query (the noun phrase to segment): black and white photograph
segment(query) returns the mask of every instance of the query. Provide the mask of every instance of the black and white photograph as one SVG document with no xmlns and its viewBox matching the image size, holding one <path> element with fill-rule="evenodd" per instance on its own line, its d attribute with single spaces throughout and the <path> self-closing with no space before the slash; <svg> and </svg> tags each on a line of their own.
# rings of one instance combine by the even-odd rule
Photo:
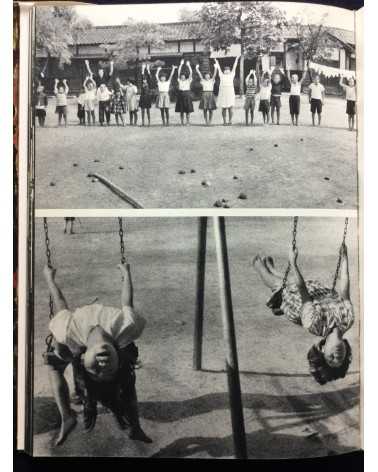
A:
<svg viewBox="0 0 378 472">
<path fill-rule="evenodd" d="M 357 450 L 361 447 L 360 412 L 360 365 L 357 219 L 353 218 L 278 217 L 62 218 L 36 218 L 35 227 L 34 343 L 33 456 L 67 456 L 181 458 L 239 458 L 260 459 L 307 458 L 335 455 Z"/>
<path fill-rule="evenodd" d="M 357 176 L 358 93 L 355 11 L 304 2 L 234 2 L 149 4 L 111 5 L 36 5 L 35 16 L 32 98 L 32 116 L 35 129 L 34 154 L 36 185 L 35 208 L 314 208 L 357 209 Z"/>
</svg>

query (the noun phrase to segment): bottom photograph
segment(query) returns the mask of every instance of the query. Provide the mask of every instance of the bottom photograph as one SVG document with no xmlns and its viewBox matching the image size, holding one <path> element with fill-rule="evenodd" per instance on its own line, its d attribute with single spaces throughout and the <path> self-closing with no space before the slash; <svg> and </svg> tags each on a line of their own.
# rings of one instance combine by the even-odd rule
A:
<svg viewBox="0 0 378 472">
<path fill-rule="evenodd" d="M 33 456 L 96 456 L 176 458 L 234 458 L 267 459 L 319 457 L 350 452 L 361 448 L 360 410 L 360 323 L 357 219 L 326 217 L 171 217 L 41 218 L 35 219 L 32 428 Z"/>
</svg>

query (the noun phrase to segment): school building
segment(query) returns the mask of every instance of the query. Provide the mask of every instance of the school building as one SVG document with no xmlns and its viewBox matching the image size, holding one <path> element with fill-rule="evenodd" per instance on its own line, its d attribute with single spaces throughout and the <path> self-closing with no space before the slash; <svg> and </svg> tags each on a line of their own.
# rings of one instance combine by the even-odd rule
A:
<svg viewBox="0 0 378 472">
<path fill-rule="evenodd" d="M 209 52 L 205 49 L 198 32 L 198 22 L 186 22 L 166 23 L 162 24 L 165 44 L 163 49 L 148 48 L 139 52 L 143 55 L 147 55 L 151 62 L 161 61 L 164 70 L 168 71 L 173 64 L 178 65 L 180 59 L 190 60 L 193 65 L 199 62 L 202 72 L 209 68 L 209 58 L 217 58 L 222 66 L 232 65 L 236 55 L 240 53 L 240 45 L 232 45 L 228 52 L 218 51 Z M 85 68 L 84 59 L 89 60 L 92 70 L 96 69 L 99 63 L 106 65 L 109 55 L 109 47 L 115 43 L 127 26 L 117 25 L 115 26 L 102 26 L 94 27 L 79 34 L 76 41 L 72 46 L 72 58 L 71 63 L 60 70 L 57 60 L 52 59 L 48 61 L 46 72 L 48 92 L 52 87 L 52 82 L 55 77 L 65 77 L 69 80 L 71 91 L 77 93 L 87 73 Z M 324 64 L 333 67 L 350 70 L 355 70 L 356 66 L 355 45 L 355 32 L 337 28 L 329 28 L 327 35 L 327 42 L 329 46 L 327 53 L 327 59 Z M 282 43 L 278 44 L 269 54 L 262 57 L 262 63 L 263 69 L 277 65 L 298 72 L 301 77 L 304 67 L 304 62 L 296 40 L 295 30 L 289 27 L 284 31 Z M 118 69 L 114 72 L 123 80 L 127 78 L 140 82 L 136 68 Z M 337 78 L 325 78 L 321 80 L 325 84 L 327 93 L 336 94 L 341 93 Z M 46 62 L 46 54 L 42 51 L 37 51 L 37 69 L 41 69 Z M 256 60 L 245 59 L 245 76 L 251 67 L 255 67 Z M 200 91 L 200 84 L 195 80 L 193 84 L 193 90 L 196 96 Z M 239 76 L 237 71 L 235 83 L 237 93 L 239 88 Z"/>
</svg>

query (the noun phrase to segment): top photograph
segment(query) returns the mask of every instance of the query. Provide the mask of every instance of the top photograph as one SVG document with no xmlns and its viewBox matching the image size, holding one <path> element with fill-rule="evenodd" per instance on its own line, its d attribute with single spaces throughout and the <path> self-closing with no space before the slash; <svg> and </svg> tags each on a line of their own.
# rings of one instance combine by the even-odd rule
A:
<svg viewBox="0 0 378 472">
<path fill-rule="evenodd" d="M 144 209 L 275 208 L 352 209 L 358 208 L 357 93 L 360 76 L 356 77 L 356 40 L 355 11 L 308 3 L 247 1 L 203 3 L 45 6 L 35 6 L 33 41 L 33 64 L 31 94 L 32 117 L 34 126 L 35 209 Z"/>
</svg>

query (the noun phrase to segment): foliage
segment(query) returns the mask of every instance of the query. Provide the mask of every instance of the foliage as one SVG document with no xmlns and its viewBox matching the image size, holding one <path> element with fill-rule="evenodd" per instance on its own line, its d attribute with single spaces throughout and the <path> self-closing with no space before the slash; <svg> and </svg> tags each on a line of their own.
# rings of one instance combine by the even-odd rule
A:
<svg viewBox="0 0 378 472">
<path fill-rule="evenodd" d="M 206 3 L 202 8 L 199 15 L 202 23 L 201 32 L 201 37 L 205 46 L 211 47 L 215 50 L 223 50 L 227 52 L 232 44 L 240 44 L 243 52 L 246 56 L 253 57 L 260 53 L 267 52 L 275 45 L 282 40 L 282 28 L 286 23 L 283 13 L 270 2 L 260 1 L 250 1 L 248 2 L 226 2 Z"/>
<path fill-rule="evenodd" d="M 92 27 L 92 25 L 88 20 L 83 18 L 78 15 L 73 7 L 61 7 L 41 6 L 36 8 L 36 48 L 46 52 L 48 57 L 54 57 L 58 58 L 60 67 L 71 62 L 72 52 L 70 47 L 76 40 L 79 33 Z"/>
<path fill-rule="evenodd" d="M 165 44 L 164 39 L 164 33 L 165 29 L 161 25 L 144 21 L 136 21 L 129 19 L 124 25 L 124 30 L 119 36 L 115 44 L 111 45 L 104 45 L 117 66 L 126 67 L 131 63 L 148 60 L 150 56 L 148 52 L 148 48 L 155 49 L 163 49 Z"/>
<path fill-rule="evenodd" d="M 330 46 L 328 42 L 328 35 L 329 29 L 324 24 L 324 19 L 318 24 L 307 24 L 300 17 L 295 17 L 290 21 L 289 25 L 293 32 L 296 40 L 295 44 L 302 53 L 305 61 L 310 61 L 321 62 L 330 56 Z"/>
<path fill-rule="evenodd" d="M 198 11 L 196 10 L 194 10 L 184 7 L 180 9 L 178 15 L 180 23 L 181 22 L 197 21 L 198 19 Z"/>
</svg>

